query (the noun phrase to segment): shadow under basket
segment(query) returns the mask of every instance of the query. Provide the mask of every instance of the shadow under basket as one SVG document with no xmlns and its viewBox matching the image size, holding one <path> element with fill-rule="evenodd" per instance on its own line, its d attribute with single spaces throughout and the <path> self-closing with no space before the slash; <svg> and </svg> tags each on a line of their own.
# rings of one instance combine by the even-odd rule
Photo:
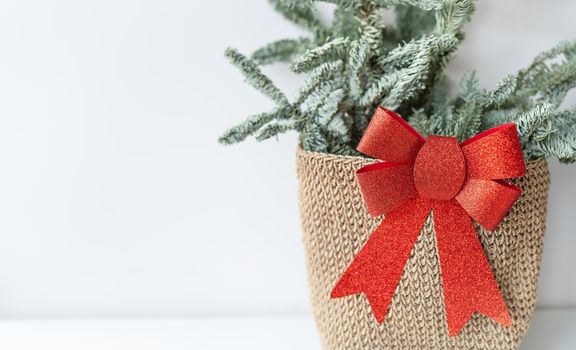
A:
<svg viewBox="0 0 576 350">
<path fill-rule="evenodd" d="M 308 277 L 313 311 L 323 347 L 330 350 L 427 349 L 517 349 L 529 326 L 536 303 L 536 292 L 543 248 L 549 180 L 548 166 L 545 159 L 528 162 L 526 176 L 512 181 L 523 190 L 521 197 L 495 231 L 489 232 L 475 225 L 489 262 L 513 321 L 512 327 L 505 327 L 477 312 L 456 337 L 448 336 L 436 242 L 431 216 L 426 222 L 408 260 L 385 321 L 378 325 L 363 294 L 335 299 L 330 299 L 330 292 L 381 220 L 369 216 L 355 178 L 356 169 L 376 161 L 368 158 L 332 155 L 305 151 L 299 148 L 297 154 L 297 167 L 303 238 L 307 261 Z"/>
</svg>

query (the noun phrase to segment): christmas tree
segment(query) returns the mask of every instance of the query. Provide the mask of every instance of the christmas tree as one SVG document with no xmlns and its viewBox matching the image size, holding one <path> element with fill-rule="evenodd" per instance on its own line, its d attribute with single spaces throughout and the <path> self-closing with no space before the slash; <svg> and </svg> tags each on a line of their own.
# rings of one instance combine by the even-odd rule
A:
<svg viewBox="0 0 576 350">
<path fill-rule="evenodd" d="M 305 150 L 345 155 L 360 155 L 354 150 L 378 104 L 394 110 L 406 118 L 420 133 L 453 136 L 461 141 L 482 131 L 509 122 L 516 122 L 526 160 L 554 156 L 564 162 L 576 162 L 576 108 L 562 109 L 561 104 L 569 91 L 576 86 L 576 41 L 564 42 L 537 56 L 529 66 L 514 74 L 505 77 L 491 90 L 482 89 L 474 72 L 465 75 L 460 82 L 456 99 L 450 97 L 448 80 L 444 69 L 463 39 L 462 26 L 470 20 L 475 8 L 474 0 L 326 0 L 335 5 L 333 21 L 327 26 L 320 21 L 314 0 L 276 0 L 271 2 L 274 8 L 286 18 L 309 32 L 309 37 L 278 40 L 258 49 L 248 57 L 233 49 L 226 49 L 226 57 L 245 75 L 246 81 L 276 102 L 277 107 L 271 111 L 251 116 L 243 123 L 227 131 L 220 139 L 220 143 L 229 144 L 238 142 L 253 134 L 258 141 L 292 130 L 299 132 L 301 145 Z M 258 67 L 275 62 L 287 62 L 295 73 L 306 75 L 306 79 L 295 98 L 291 102 Z M 383 11 L 394 11 L 395 23 L 385 23 Z"/>
</svg>

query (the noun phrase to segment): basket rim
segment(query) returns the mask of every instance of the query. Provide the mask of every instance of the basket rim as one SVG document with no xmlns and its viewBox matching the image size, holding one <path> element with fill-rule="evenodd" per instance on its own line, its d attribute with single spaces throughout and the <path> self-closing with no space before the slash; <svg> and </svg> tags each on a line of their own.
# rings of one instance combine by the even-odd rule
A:
<svg viewBox="0 0 576 350">
<path fill-rule="evenodd" d="M 376 162 L 381 160 L 369 157 L 358 156 L 340 155 L 322 152 L 304 150 L 300 144 L 297 147 L 297 155 L 301 154 L 307 157 L 312 158 L 316 158 L 320 160 L 326 161 L 347 162 L 352 162 L 362 164 L 369 164 L 372 162 Z M 543 165 L 543 163 L 547 164 L 547 159 L 543 157 L 532 160 L 525 161 L 525 163 L 527 168 L 531 168 L 538 167 Z"/>
</svg>

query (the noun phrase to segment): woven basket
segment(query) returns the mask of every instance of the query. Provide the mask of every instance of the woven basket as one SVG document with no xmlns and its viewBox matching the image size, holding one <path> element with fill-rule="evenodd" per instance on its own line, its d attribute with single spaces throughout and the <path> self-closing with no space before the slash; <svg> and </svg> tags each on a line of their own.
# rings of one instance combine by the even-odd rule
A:
<svg viewBox="0 0 576 350">
<path fill-rule="evenodd" d="M 524 192 L 495 232 L 490 232 L 475 226 L 513 321 L 513 327 L 506 328 L 477 312 L 456 337 L 448 337 L 439 265 L 433 225 L 429 217 L 407 263 L 387 316 L 382 325 L 376 322 L 366 298 L 362 295 L 333 299 L 329 296 L 333 287 L 380 221 L 369 216 L 355 179 L 356 169 L 375 161 L 366 158 L 338 156 L 299 150 L 297 154 L 297 166 L 303 237 L 307 260 L 308 275 L 313 311 L 324 348 L 329 350 L 428 349 L 516 349 L 527 330 L 535 307 L 537 284 L 543 246 L 549 177 L 547 162 L 543 160 L 528 162 L 526 176 L 514 181 Z"/>
</svg>

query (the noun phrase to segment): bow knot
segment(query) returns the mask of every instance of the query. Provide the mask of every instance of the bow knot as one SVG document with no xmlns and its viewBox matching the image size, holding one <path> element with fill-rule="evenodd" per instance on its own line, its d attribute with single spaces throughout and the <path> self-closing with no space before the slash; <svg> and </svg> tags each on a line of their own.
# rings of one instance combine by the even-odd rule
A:
<svg viewBox="0 0 576 350">
<path fill-rule="evenodd" d="M 439 200 L 449 200 L 455 197 L 460 191 L 466 178 L 466 166 L 464 156 L 456 138 L 450 137 L 434 136 L 430 136 L 427 141 L 422 147 L 416 157 L 414 168 L 414 180 L 416 188 L 421 197 Z"/>
<path fill-rule="evenodd" d="M 525 175 L 525 165 L 515 124 L 506 124 L 486 131 L 459 144 L 454 137 L 429 136 L 427 140 L 399 116 L 379 106 L 357 148 L 360 152 L 382 161 L 358 169 L 356 176 L 369 213 L 374 217 L 387 215 L 349 266 L 332 291 L 333 298 L 362 293 L 366 295 L 377 321 L 383 322 L 407 260 L 424 223 L 430 212 L 434 212 L 434 223 L 442 276 L 449 335 L 457 335 L 476 310 L 506 326 L 511 325 L 511 319 L 474 228 L 471 218 L 490 231 L 494 230 L 521 194 L 521 189 L 503 179 Z"/>
</svg>

